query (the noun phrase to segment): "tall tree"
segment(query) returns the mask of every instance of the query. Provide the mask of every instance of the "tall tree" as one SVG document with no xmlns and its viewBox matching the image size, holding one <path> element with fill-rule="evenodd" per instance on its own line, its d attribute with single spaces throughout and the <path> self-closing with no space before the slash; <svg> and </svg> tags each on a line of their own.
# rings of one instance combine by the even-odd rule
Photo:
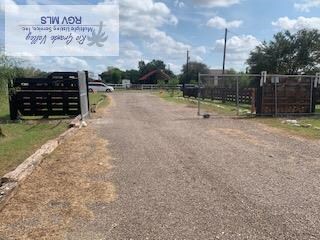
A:
<svg viewBox="0 0 320 240">
<path fill-rule="evenodd" d="M 187 71 L 187 64 L 184 64 L 182 68 L 181 81 L 187 83 L 197 82 L 198 78 L 198 73 L 200 73 L 204 74 L 209 73 L 209 69 L 207 65 L 203 63 L 197 62 L 193 61 L 195 62 L 189 62 L 188 70 L 188 74 Z"/>
<path fill-rule="evenodd" d="M 262 71 L 266 71 L 270 73 L 288 74 L 309 73 L 313 73 L 319 70 L 320 58 L 320 32 L 316 30 L 302 30 L 295 33 L 290 33 L 289 31 L 277 33 L 274 37 L 274 39 L 268 43 L 264 42 L 259 46 L 258 46 L 250 53 L 250 57 L 247 61 L 250 73 L 259 73 Z"/>
<path fill-rule="evenodd" d="M 102 80 L 107 83 L 117 84 L 121 84 L 121 80 L 123 75 L 123 72 L 118 68 L 113 67 L 109 67 L 108 70 L 100 74 Z"/>
<path fill-rule="evenodd" d="M 146 64 L 144 61 L 140 61 L 139 64 L 139 71 L 141 76 L 142 76 L 152 71 L 157 70 L 162 70 L 167 71 L 165 63 L 161 60 L 152 60 L 152 61 Z"/>
<path fill-rule="evenodd" d="M 140 74 L 139 71 L 135 70 L 136 69 L 132 69 L 130 70 L 126 70 L 124 73 L 124 77 L 122 78 L 127 79 L 131 81 L 131 83 L 135 84 L 138 83 L 139 78 Z"/>
</svg>

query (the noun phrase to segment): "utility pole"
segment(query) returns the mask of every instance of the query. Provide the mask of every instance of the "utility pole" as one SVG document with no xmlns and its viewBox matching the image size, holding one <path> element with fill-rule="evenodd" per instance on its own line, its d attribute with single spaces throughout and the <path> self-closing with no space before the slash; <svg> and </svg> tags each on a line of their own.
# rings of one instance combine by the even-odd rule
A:
<svg viewBox="0 0 320 240">
<path fill-rule="evenodd" d="M 225 78 L 224 80 L 225 68 L 226 58 L 227 44 L 227 40 L 228 30 L 226 27 L 225 32 L 224 48 L 223 61 L 223 68 L 222 72 L 223 76 L 222 77 L 222 82 L 224 88 L 225 86 L 225 80 L 224 82 Z M 222 102 L 225 103 L 225 97 L 224 95 Z"/>
<path fill-rule="evenodd" d="M 190 80 L 189 79 L 189 58 L 190 60 L 189 55 L 189 50 L 187 50 L 187 55 L 186 70 L 186 78 L 184 78 L 183 83 L 183 97 L 186 95 L 184 95 L 185 93 L 185 89 L 186 81 Z"/>
<path fill-rule="evenodd" d="M 226 27 L 225 32 L 225 36 L 224 47 L 223 62 L 223 74 L 225 74 L 225 68 L 226 58 L 227 44 L 227 40 L 228 30 Z"/>
</svg>

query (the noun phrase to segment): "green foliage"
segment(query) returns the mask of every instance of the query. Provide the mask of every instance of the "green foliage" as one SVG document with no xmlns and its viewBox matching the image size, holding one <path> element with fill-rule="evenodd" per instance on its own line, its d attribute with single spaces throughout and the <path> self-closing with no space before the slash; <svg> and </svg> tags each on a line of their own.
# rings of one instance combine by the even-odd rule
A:
<svg viewBox="0 0 320 240">
<path fill-rule="evenodd" d="M 3 131 L 0 125 L 0 138 L 2 138 L 6 137 L 6 136 Z"/>
<path fill-rule="evenodd" d="M 175 93 L 176 88 L 175 88 L 179 83 L 179 79 L 173 78 L 174 79 L 170 79 L 168 83 L 169 89 L 170 87 L 170 94 L 172 97 L 176 94 Z"/>
<path fill-rule="evenodd" d="M 0 54 L 0 94 L 4 94 L 5 91 L 6 93 L 8 82 L 17 77 L 44 77 L 48 74 L 47 73 L 33 67 L 20 67 L 23 62 L 22 60 L 15 58 L 9 57 L 3 54 Z"/>
<path fill-rule="evenodd" d="M 163 89 L 165 86 L 166 85 L 164 80 L 159 80 L 158 79 L 157 84 L 160 89 Z"/>
<path fill-rule="evenodd" d="M 123 73 L 119 68 L 109 67 L 107 71 L 104 72 L 100 75 L 103 81 L 107 83 L 117 84 L 121 84 L 122 76 Z"/>
<path fill-rule="evenodd" d="M 130 70 L 126 70 L 123 74 L 123 79 L 127 79 L 131 81 L 132 84 L 137 84 L 139 80 L 140 75 L 139 71 L 132 69 Z"/>
<path fill-rule="evenodd" d="M 110 67 L 109 66 L 108 70 L 100 74 L 101 77 L 103 81 L 107 83 L 120 84 L 122 79 L 128 79 L 132 82 L 131 83 L 135 84 L 139 83 L 139 78 L 140 78 L 150 72 L 156 70 L 162 70 L 168 75 L 171 77 L 175 77 L 175 76 L 171 70 L 167 69 L 165 64 L 163 61 L 159 60 L 152 60 L 151 62 L 147 63 L 143 62 L 145 61 L 139 61 L 138 66 L 139 70 L 132 69 L 130 70 L 123 71 L 118 68 Z"/>
<path fill-rule="evenodd" d="M 166 64 L 161 60 L 152 60 L 152 61 L 146 64 L 144 61 L 140 61 L 138 65 L 139 69 L 140 77 L 144 76 L 146 74 L 155 70 L 162 70 L 168 75 L 171 77 L 173 77 L 175 76 L 173 72 L 170 70 L 166 68 Z"/>
<path fill-rule="evenodd" d="M 146 64 L 144 61 L 140 61 L 138 65 L 139 67 L 140 76 L 142 76 L 152 71 L 157 70 L 165 70 L 166 68 L 166 66 L 163 61 L 159 60 L 152 60 L 152 61 Z"/>
<path fill-rule="evenodd" d="M 181 79 L 181 81 L 186 83 L 188 84 L 193 82 L 197 83 L 198 81 L 198 73 L 200 73 L 204 74 L 209 73 L 209 69 L 207 65 L 202 63 L 196 62 L 189 62 L 188 69 L 188 71 L 187 70 L 187 64 L 183 65 Z M 188 73 L 187 75 L 187 71 Z"/>
<path fill-rule="evenodd" d="M 292 74 L 305 73 L 314 73 L 319 70 L 320 58 L 320 32 L 316 30 L 309 31 L 307 30 L 302 30 L 293 34 L 288 31 L 275 34 L 274 39 L 268 43 L 264 42 L 249 54 L 251 55 L 247 61 L 249 67 L 249 71 L 256 74 L 262 71 L 266 71 L 270 73 Z"/>
<path fill-rule="evenodd" d="M 177 86 L 179 83 L 179 79 L 175 78 L 173 78 L 169 80 L 168 85 L 171 86 Z"/>
</svg>

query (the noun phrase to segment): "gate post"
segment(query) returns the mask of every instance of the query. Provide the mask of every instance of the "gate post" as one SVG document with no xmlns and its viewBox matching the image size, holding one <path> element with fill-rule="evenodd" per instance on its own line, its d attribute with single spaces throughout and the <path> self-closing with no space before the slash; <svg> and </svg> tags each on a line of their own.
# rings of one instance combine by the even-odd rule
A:
<svg viewBox="0 0 320 240">
<path fill-rule="evenodd" d="M 263 87 L 266 82 L 267 78 L 267 73 L 268 72 L 265 71 L 261 72 L 261 77 L 259 82 L 257 78 L 256 91 L 256 101 L 255 99 L 256 107 L 256 114 L 258 115 L 262 115 L 263 113 Z"/>
<path fill-rule="evenodd" d="M 238 117 L 240 115 L 239 100 L 239 77 L 237 77 L 236 80 L 236 101 L 237 109 L 237 113 Z"/>
<path fill-rule="evenodd" d="M 315 113 L 316 111 L 316 101 L 317 103 L 316 95 L 317 97 L 316 93 L 318 86 L 319 88 L 320 82 L 320 73 L 316 73 L 316 78 L 315 78 L 312 90 L 313 90 L 312 93 L 312 113 Z"/>
<path fill-rule="evenodd" d="M 10 90 L 9 88 L 9 103 L 10 115 L 10 119 L 12 120 L 16 120 L 18 119 L 18 115 L 17 100 L 16 95 L 11 88 Z"/>
<path fill-rule="evenodd" d="M 201 76 L 199 72 L 198 75 L 198 116 L 201 116 L 201 108 L 200 110 L 201 106 L 201 98 L 200 100 L 201 96 L 201 91 L 200 84 L 201 78 L 200 80 Z"/>
</svg>

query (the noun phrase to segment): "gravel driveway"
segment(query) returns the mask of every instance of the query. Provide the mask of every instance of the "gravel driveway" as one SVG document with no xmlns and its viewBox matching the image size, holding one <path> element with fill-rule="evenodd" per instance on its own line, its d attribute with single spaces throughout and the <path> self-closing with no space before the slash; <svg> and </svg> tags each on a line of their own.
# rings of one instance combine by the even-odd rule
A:
<svg viewBox="0 0 320 240">
<path fill-rule="evenodd" d="M 64 228 L 55 229 L 55 235 L 48 230 L 42 237 L 48 239 L 257 239 L 320 239 L 320 158 L 319 141 L 313 141 L 291 136 L 252 121 L 240 120 L 215 116 L 208 120 L 197 118 L 195 109 L 167 102 L 147 93 L 114 93 L 112 104 L 102 118 L 92 121 L 90 128 L 97 139 L 109 142 L 105 145 L 111 157 L 108 161 L 109 167 L 97 173 L 95 168 L 85 174 L 92 180 L 104 183 L 103 187 L 94 185 L 99 192 L 91 191 L 82 194 L 73 194 L 71 201 L 80 201 L 90 217 L 72 213 Z M 29 186 L 37 184 L 37 175 L 32 175 L 4 211 L 6 219 L 13 217 L 12 221 L 0 220 L 0 226 L 6 226 L 5 234 L 16 237 L 20 234 L 28 238 L 28 221 L 22 221 L 32 216 L 47 203 L 45 195 L 41 201 L 24 195 Z M 23 200 L 23 212 L 11 214 L 13 207 L 18 205 Z M 113 188 L 110 194 L 101 194 L 102 188 Z M 49 219 L 53 219 L 50 211 L 44 212 Z M 73 211 L 79 205 L 71 203 Z M 6 239 L 0 228 L 0 238 Z M 46 171 L 46 164 L 39 171 Z M 91 202 L 82 201 L 82 197 Z M 61 190 L 56 189 L 58 195 Z"/>
</svg>

